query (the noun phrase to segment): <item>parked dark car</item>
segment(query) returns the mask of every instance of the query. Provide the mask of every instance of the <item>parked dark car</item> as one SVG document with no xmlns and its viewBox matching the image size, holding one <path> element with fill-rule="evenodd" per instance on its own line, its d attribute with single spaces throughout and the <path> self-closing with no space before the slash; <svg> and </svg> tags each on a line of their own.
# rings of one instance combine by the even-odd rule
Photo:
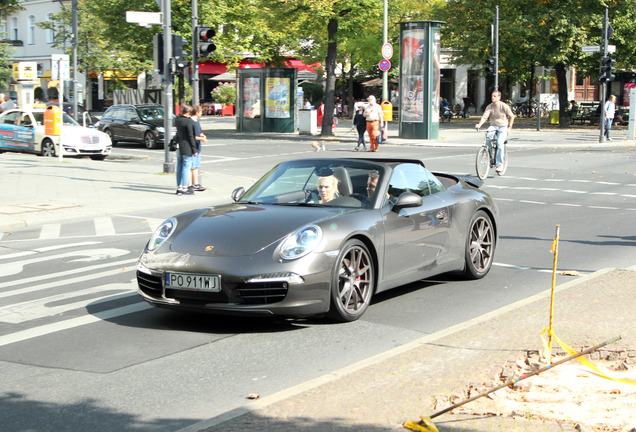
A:
<svg viewBox="0 0 636 432">
<path fill-rule="evenodd" d="M 335 321 L 353 321 L 362 316 L 376 293 L 446 272 L 463 272 L 467 279 L 483 278 L 491 268 L 497 240 L 497 208 L 492 198 L 479 188 L 481 180 L 429 172 L 421 161 L 401 159 L 323 159 L 290 160 L 275 167 L 248 190 L 237 188 L 232 195 L 235 203 L 189 211 L 166 220 L 157 228 L 136 265 L 139 293 L 144 300 L 155 306 L 220 314 L 273 315 L 299 317 L 326 314 Z"/>
<path fill-rule="evenodd" d="M 150 149 L 159 147 L 163 148 L 164 142 L 164 109 L 162 105 L 154 104 L 138 104 L 134 105 L 116 105 L 109 107 L 96 125 L 97 129 L 104 132 L 109 135 L 114 146 L 118 142 L 140 142 Z"/>
</svg>

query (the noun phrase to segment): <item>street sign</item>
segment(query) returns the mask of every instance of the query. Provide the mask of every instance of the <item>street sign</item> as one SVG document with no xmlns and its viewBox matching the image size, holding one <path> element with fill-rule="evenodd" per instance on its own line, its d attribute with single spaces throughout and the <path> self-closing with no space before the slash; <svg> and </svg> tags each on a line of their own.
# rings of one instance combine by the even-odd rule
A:
<svg viewBox="0 0 636 432">
<path fill-rule="evenodd" d="M 393 49 L 391 44 L 387 42 L 388 43 L 383 44 L 382 49 L 382 55 L 384 59 L 389 60 L 393 55 Z"/>
<path fill-rule="evenodd" d="M 126 22 L 134 23 L 138 23 L 142 26 L 146 26 L 152 24 L 162 24 L 162 12 L 146 12 L 130 11 L 126 11 Z"/>
<path fill-rule="evenodd" d="M 595 52 L 599 52 L 601 51 L 601 47 L 600 45 L 596 45 L 594 46 L 583 46 L 582 48 L 582 52 L 586 52 L 588 53 Z"/>
<path fill-rule="evenodd" d="M 389 60 L 385 59 L 379 62 L 379 69 L 382 71 L 387 71 L 391 68 L 391 64 Z"/>
<path fill-rule="evenodd" d="M 51 80 L 58 80 L 61 74 L 62 80 L 69 80 L 70 76 L 69 65 L 69 55 L 65 54 L 51 54 Z"/>
</svg>

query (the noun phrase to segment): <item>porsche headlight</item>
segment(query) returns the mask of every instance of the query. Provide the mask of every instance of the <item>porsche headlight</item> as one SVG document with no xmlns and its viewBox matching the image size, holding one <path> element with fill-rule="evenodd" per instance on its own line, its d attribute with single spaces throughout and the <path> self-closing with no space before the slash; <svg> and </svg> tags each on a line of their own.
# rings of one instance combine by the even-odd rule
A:
<svg viewBox="0 0 636 432">
<path fill-rule="evenodd" d="M 148 250 L 152 251 L 156 250 L 159 246 L 165 242 L 175 230 L 177 223 L 176 219 L 171 218 L 165 221 L 156 229 L 148 243 Z"/>
<path fill-rule="evenodd" d="M 318 226 L 312 225 L 303 228 L 288 236 L 281 245 L 280 254 L 282 258 L 287 260 L 300 258 L 312 252 L 319 244 L 322 238 L 322 231 Z"/>
</svg>

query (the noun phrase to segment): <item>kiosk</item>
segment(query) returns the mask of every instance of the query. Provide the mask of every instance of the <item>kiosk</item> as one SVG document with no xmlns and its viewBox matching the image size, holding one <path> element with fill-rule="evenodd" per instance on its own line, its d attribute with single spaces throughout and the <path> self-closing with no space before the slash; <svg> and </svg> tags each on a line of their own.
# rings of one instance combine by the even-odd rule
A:
<svg viewBox="0 0 636 432">
<path fill-rule="evenodd" d="M 437 139 L 439 135 L 440 109 L 440 33 L 442 21 L 414 21 L 400 23 L 400 62 L 399 85 L 400 92 L 399 115 L 399 138 L 430 139 Z"/>
</svg>

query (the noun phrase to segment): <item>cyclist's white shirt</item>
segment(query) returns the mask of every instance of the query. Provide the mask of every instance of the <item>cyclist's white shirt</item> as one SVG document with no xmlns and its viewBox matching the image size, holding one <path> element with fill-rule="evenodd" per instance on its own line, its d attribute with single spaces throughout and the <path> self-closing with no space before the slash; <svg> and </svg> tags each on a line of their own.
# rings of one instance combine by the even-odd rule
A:
<svg viewBox="0 0 636 432">
<path fill-rule="evenodd" d="M 488 105 L 482 116 L 482 122 L 490 120 L 491 125 L 499 127 L 509 126 L 509 119 L 514 118 L 512 111 L 508 105 L 500 101 L 497 107 L 492 103 Z"/>
</svg>

